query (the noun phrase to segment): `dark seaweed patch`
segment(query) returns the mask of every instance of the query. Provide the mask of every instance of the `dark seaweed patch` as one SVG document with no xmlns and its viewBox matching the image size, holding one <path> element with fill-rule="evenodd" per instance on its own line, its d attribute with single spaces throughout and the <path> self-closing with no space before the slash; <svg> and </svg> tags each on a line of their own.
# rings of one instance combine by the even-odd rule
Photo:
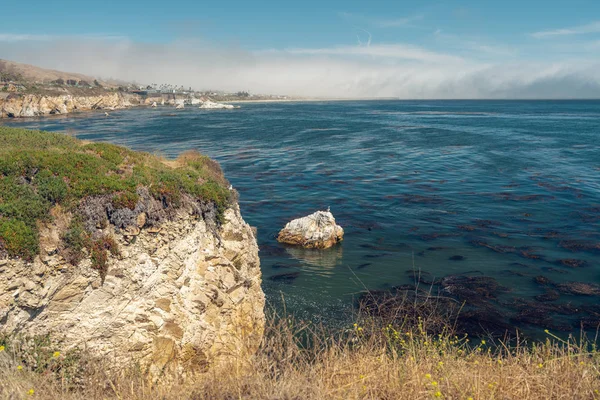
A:
<svg viewBox="0 0 600 400">
<path fill-rule="evenodd" d="M 439 284 L 439 280 L 435 280 L 434 278 L 429 272 L 417 270 L 408 270 L 404 272 L 414 281 L 425 285 L 435 285 Z"/>
<path fill-rule="evenodd" d="M 500 285 L 494 278 L 485 276 L 472 277 L 461 275 L 451 275 L 443 278 L 440 283 L 442 292 L 453 296 L 462 301 L 466 301 L 470 303 L 478 303 L 486 299 L 495 299 L 500 293 L 508 291 L 509 289 Z"/>
<path fill-rule="evenodd" d="M 288 269 L 299 268 L 300 266 L 296 264 L 277 263 L 276 263 L 272 265 L 273 270 L 274 269 Z"/>
<path fill-rule="evenodd" d="M 559 246 L 565 249 L 569 250 L 573 252 L 596 252 L 600 251 L 600 243 L 586 241 L 570 240 L 564 240 L 559 242 Z"/>
<path fill-rule="evenodd" d="M 363 258 L 380 258 L 391 255 L 388 253 L 381 253 L 379 254 L 371 254 L 363 255 Z"/>
<path fill-rule="evenodd" d="M 557 264 L 571 268 L 579 268 L 584 267 L 588 265 L 587 261 L 583 260 L 575 259 L 561 259 L 556 261 Z"/>
<path fill-rule="evenodd" d="M 261 245 L 259 246 L 260 256 L 281 256 L 287 254 L 284 248 L 282 247 L 270 245 Z"/>
<path fill-rule="evenodd" d="M 383 197 L 386 199 L 398 199 L 406 203 L 413 204 L 441 204 L 445 202 L 445 200 L 437 196 L 426 196 L 411 194 L 400 194 L 398 195 L 387 195 Z"/>
<path fill-rule="evenodd" d="M 568 274 L 568 272 L 564 270 L 559 269 L 552 267 L 542 267 L 541 269 L 546 272 L 556 273 L 563 274 Z"/>
<path fill-rule="evenodd" d="M 548 302 L 558 300 L 560 296 L 560 294 L 557 290 L 547 289 L 543 294 L 535 296 L 535 300 L 542 302 Z"/>
<path fill-rule="evenodd" d="M 534 282 L 538 284 L 543 286 L 554 285 L 554 283 L 548 278 L 542 275 L 541 275 L 534 277 Z"/>
<path fill-rule="evenodd" d="M 574 295 L 591 296 L 600 296 L 600 285 L 595 284 L 591 283 L 579 282 L 563 282 L 555 286 L 559 292 L 566 294 Z"/>
<path fill-rule="evenodd" d="M 268 278 L 270 280 L 275 282 L 286 283 L 291 283 L 296 279 L 297 279 L 300 274 L 300 272 L 295 272 L 291 273 L 285 273 L 272 276 Z"/>
</svg>

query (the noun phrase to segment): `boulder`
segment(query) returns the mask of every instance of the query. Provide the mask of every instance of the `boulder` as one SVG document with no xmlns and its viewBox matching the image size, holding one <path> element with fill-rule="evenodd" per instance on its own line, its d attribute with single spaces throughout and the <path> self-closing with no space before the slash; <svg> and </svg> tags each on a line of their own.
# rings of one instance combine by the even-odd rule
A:
<svg viewBox="0 0 600 400">
<path fill-rule="evenodd" d="M 282 243 L 301 246 L 305 248 L 324 249 L 331 247 L 343 239 L 344 230 L 336 223 L 331 211 L 318 211 L 310 215 L 294 220 L 288 223 L 279 233 L 277 240 Z"/>
</svg>

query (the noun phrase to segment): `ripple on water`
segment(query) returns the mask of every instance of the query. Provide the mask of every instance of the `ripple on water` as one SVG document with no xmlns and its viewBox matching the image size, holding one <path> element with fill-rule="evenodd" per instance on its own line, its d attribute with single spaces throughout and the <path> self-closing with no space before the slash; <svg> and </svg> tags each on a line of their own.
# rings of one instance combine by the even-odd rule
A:
<svg viewBox="0 0 600 400">
<path fill-rule="evenodd" d="M 211 113 L 189 108 L 174 113 L 172 108 L 121 110 L 108 117 L 95 113 L 2 122 L 9 125 L 72 133 L 87 140 L 106 140 L 170 157 L 195 147 L 220 162 L 229 180 L 241 194 L 240 205 L 246 222 L 257 227 L 265 290 L 270 301 L 279 304 L 283 292 L 287 310 L 303 317 L 341 321 L 343 312 L 352 307 L 355 294 L 363 290 L 415 284 L 405 269 L 426 270 L 435 280 L 475 269 L 509 290 L 486 302 L 486 308 L 471 311 L 471 316 L 502 315 L 489 323 L 495 326 L 515 325 L 540 330 L 535 324 L 576 327 L 580 321 L 590 327 L 595 319 L 587 310 L 598 299 L 578 294 L 587 287 L 571 285 L 569 294 L 534 284 L 531 277 L 545 273 L 557 285 L 572 281 L 599 284 L 600 222 L 600 190 L 596 141 L 600 126 L 599 102 L 409 101 L 245 104 L 234 113 Z M 341 245 L 328 251 L 308 251 L 284 247 L 275 241 L 276 234 L 289 220 L 329 206 L 347 234 Z M 579 306 L 577 314 L 561 315 L 562 309 L 539 305 L 567 302 Z M 545 317 L 535 319 L 526 308 L 536 309 Z"/>
</svg>

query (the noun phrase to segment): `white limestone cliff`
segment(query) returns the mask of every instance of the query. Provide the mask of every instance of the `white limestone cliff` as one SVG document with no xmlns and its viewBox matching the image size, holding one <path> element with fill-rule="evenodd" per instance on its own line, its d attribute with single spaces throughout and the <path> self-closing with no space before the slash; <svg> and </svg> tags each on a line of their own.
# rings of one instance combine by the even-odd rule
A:
<svg viewBox="0 0 600 400">
<path fill-rule="evenodd" d="M 66 262 L 53 248 L 51 234 L 42 243 L 42 254 L 31 263 L 16 259 L 0 259 L 0 334 L 34 336 L 48 334 L 63 351 L 75 348 L 86 349 L 96 356 L 107 357 L 119 365 L 137 361 L 155 376 L 170 367 L 188 370 L 202 370 L 225 361 L 240 361 L 246 359 L 259 345 L 264 327 L 264 295 L 261 288 L 261 276 L 256 239 L 250 226 L 243 221 L 238 208 L 236 204 L 224 212 L 224 224 L 218 228 L 183 208 L 173 219 L 164 222 L 160 227 L 144 228 L 145 215 L 141 214 L 136 221 L 138 225 L 119 233 L 110 225 L 103 229 L 117 240 L 121 256 L 111 256 L 105 280 L 92 266 L 89 258 L 74 266 Z"/>
</svg>

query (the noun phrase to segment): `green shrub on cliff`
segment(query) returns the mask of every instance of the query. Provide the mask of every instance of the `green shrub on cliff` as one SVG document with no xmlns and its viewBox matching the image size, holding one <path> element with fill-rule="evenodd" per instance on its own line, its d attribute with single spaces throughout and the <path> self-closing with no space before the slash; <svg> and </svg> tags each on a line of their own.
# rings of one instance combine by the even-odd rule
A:
<svg viewBox="0 0 600 400">
<path fill-rule="evenodd" d="M 36 230 L 22 221 L 13 218 L 9 219 L 0 219 L 0 243 L 4 249 L 9 255 L 30 259 L 38 252 L 38 239 Z"/>
<path fill-rule="evenodd" d="M 139 201 L 138 190 L 144 188 L 165 207 L 180 207 L 184 198 L 212 204 L 221 213 L 231 201 L 231 192 L 218 164 L 206 157 L 194 152 L 186 153 L 176 160 L 167 161 L 146 153 L 137 152 L 118 146 L 106 143 L 86 143 L 66 135 L 4 127 L 0 127 L 0 252 L 5 252 L 12 257 L 20 257 L 30 260 L 38 253 L 38 222 L 51 221 L 51 208 L 59 204 L 63 210 L 77 214 L 79 206 L 84 199 L 96 196 L 107 196 L 115 209 L 126 208 L 133 211 Z M 71 231 L 67 236 L 72 243 L 79 243 Z"/>
</svg>

